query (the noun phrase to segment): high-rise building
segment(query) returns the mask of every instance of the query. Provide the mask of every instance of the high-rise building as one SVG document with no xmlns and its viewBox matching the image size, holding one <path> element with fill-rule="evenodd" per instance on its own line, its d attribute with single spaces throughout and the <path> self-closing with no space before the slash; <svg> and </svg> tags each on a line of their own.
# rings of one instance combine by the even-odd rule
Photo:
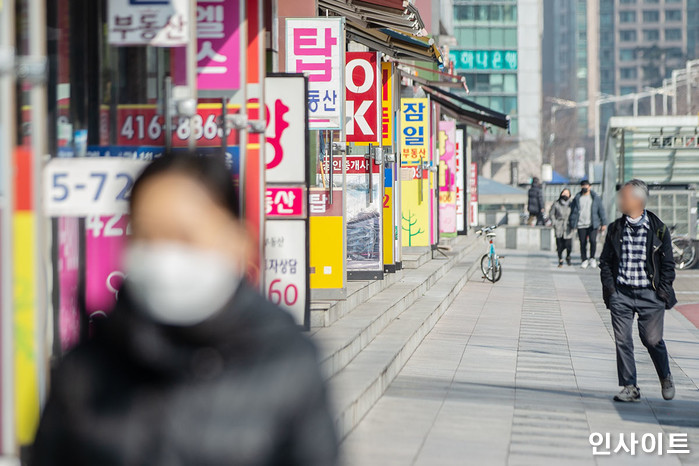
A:
<svg viewBox="0 0 699 466">
<path fill-rule="evenodd" d="M 543 54 L 545 96 L 567 99 L 586 104 L 579 106 L 577 118 L 581 136 L 590 135 L 596 130 L 595 102 L 601 95 L 620 95 L 641 92 L 647 88 L 661 86 L 663 79 L 670 77 L 672 70 L 682 68 L 686 60 L 695 59 L 699 54 L 699 0 L 545 0 L 544 41 L 549 53 Z M 601 110 L 600 122 L 603 132 L 609 117 L 617 111 L 614 105 L 604 105 Z"/>
<path fill-rule="evenodd" d="M 465 76 L 470 93 L 468 99 L 511 116 L 511 135 L 491 134 L 484 138 L 485 142 L 498 143 L 487 149 L 492 163 L 489 175 L 509 181 L 510 158 L 521 162 L 519 170 L 524 180 L 532 176 L 538 176 L 541 162 L 541 125 L 542 87 L 541 48 L 542 6 L 539 0 L 454 0 L 453 28 L 456 44 L 450 52 L 456 73 Z"/>
</svg>

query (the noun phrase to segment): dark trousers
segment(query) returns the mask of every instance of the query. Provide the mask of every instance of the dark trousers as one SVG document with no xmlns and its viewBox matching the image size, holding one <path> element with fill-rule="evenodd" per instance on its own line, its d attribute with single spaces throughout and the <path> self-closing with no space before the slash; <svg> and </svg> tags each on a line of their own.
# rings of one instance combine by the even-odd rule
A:
<svg viewBox="0 0 699 466">
<path fill-rule="evenodd" d="M 632 288 L 618 285 L 617 290 L 610 298 L 609 305 L 611 313 L 611 317 L 615 338 L 619 386 L 636 385 L 637 378 L 634 354 L 633 335 L 633 327 L 634 315 L 638 314 L 638 328 L 641 341 L 647 349 L 652 360 L 659 378 L 663 379 L 670 375 L 669 359 L 663 336 L 665 305 L 657 295 L 654 290 L 645 288 Z"/>
<path fill-rule="evenodd" d="M 538 225 L 545 225 L 544 217 L 544 213 L 540 211 L 538 212 L 534 212 L 530 211 L 529 213 L 528 224 L 532 226 L 535 224 Z"/>
<path fill-rule="evenodd" d="M 556 242 L 558 257 L 559 261 L 563 259 L 563 254 L 562 256 L 563 251 L 566 251 L 566 258 L 570 258 L 572 249 L 572 239 L 570 238 L 557 237 Z"/>
<path fill-rule="evenodd" d="M 596 251 L 597 237 L 597 229 L 591 227 L 584 228 L 578 228 L 578 235 L 580 244 L 581 256 L 582 261 L 588 260 L 590 258 L 595 258 Z M 590 246 L 590 256 L 588 257 L 587 252 L 587 245 L 588 239 Z"/>
</svg>

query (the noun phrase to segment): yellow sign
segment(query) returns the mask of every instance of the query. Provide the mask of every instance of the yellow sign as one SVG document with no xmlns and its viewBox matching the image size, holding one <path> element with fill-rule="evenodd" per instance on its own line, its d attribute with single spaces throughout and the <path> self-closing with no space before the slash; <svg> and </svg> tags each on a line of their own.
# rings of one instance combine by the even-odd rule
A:
<svg viewBox="0 0 699 466">
<path fill-rule="evenodd" d="M 429 148 L 430 140 L 430 112 L 429 99 L 425 98 L 401 98 L 400 136 L 401 146 L 401 165 L 418 165 L 422 162 L 429 162 L 430 152 Z"/>
<path fill-rule="evenodd" d="M 382 133 L 382 142 L 383 146 L 393 146 L 394 132 L 393 89 L 394 84 L 393 75 L 393 64 L 389 62 L 383 62 L 381 66 L 382 76 L 382 111 L 381 115 Z"/>
<path fill-rule="evenodd" d="M 402 182 L 401 201 L 402 220 L 401 224 L 402 234 L 402 243 L 404 247 L 426 246 L 430 246 L 430 182 L 427 175 L 424 180 L 416 179 Z"/>
<path fill-rule="evenodd" d="M 15 311 L 14 321 L 15 331 L 15 373 L 16 425 L 18 441 L 22 445 L 32 444 L 38 424 L 39 416 L 39 404 L 35 316 L 34 315 L 36 303 L 35 299 L 34 266 L 35 259 L 34 254 L 34 215 L 32 211 L 22 210 L 15 213 L 13 229 L 14 239 L 14 277 Z"/>
<path fill-rule="evenodd" d="M 309 255 L 311 271 L 310 276 L 310 288 L 315 289 L 343 289 L 344 262 L 343 251 L 343 216 L 310 216 L 310 248 Z"/>
</svg>

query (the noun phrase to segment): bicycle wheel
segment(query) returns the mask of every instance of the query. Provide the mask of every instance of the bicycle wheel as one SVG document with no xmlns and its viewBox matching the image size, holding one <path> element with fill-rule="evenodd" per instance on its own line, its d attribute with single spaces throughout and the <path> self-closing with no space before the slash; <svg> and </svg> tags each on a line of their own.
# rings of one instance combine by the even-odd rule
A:
<svg viewBox="0 0 699 466">
<path fill-rule="evenodd" d="M 495 256 L 496 257 L 494 267 L 494 271 L 493 276 L 494 274 L 494 279 L 491 281 L 494 283 L 500 280 L 502 276 L 502 266 L 499 257 Z"/>
<path fill-rule="evenodd" d="M 678 237 L 672 240 L 673 257 L 676 268 L 681 270 L 685 269 L 689 269 L 695 266 L 699 258 L 697 254 L 696 246 L 692 240 L 687 238 Z"/>
<path fill-rule="evenodd" d="M 491 260 L 489 254 L 484 254 L 481 259 L 481 270 L 483 274 L 483 277 L 494 283 L 496 274 L 495 270 L 495 266 Z"/>
</svg>

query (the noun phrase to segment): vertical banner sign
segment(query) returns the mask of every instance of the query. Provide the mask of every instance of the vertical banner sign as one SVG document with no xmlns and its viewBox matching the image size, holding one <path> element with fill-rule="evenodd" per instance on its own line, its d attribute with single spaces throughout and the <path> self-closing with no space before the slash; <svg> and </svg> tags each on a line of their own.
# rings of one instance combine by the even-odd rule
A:
<svg viewBox="0 0 699 466">
<path fill-rule="evenodd" d="M 236 90 L 240 88 L 241 79 L 240 60 L 240 0 L 197 0 L 197 89 L 205 91 L 221 91 Z M 175 82 L 182 83 L 186 82 L 186 50 L 178 47 L 175 51 Z"/>
<path fill-rule="evenodd" d="M 332 130 L 342 130 L 344 97 L 344 18 L 286 18 L 286 71 L 293 73 L 305 73 L 309 78 L 307 101 L 309 113 L 309 127 L 313 130 L 327 129 Z"/>
<path fill-rule="evenodd" d="M 239 0 L 197 0 L 197 64 L 198 70 L 197 86 L 199 90 L 232 90 L 239 89 L 240 85 L 239 55 L 240 51 L 240 13 Z"/>
<path fill-rule="evenodd" d="M 439 121 L 438 128 L 439 172 L 438 188 L 439 190 L 439 232 L 447 236 L 455 235 L 457 231 L 456 218 L 456 159 L 455 155 L 456 137 L 456 129 L 455 122 L 451 121 Z"/>
<path fill-rule="evenodd" d="M 265 100 L 267 120 L 266 137 L 266 212 L 264 250 L 265 254 L 264 287 L 268 300 L 288 310 L 299 325 L 310 328 L 309 251 L 308 202 L 309 173 L 308 168 L 308 114 L 306 102 L 307 79 L 301 74 L 272 75 L 265 78 Z"/>
<path fill-rule="evenodd" d="M 121 286 L 125 277 L 122 261 L 123 252 L 126 245 L 127 236 L 130 232 L 129 216 L 125 214 L 116 214 L 111 216 L 95 215 L 86 217 L 85 258 L 85 267 L 87 271 L 85 279 L 85 309 L 87 316 L 106 316 L 114 307 Z"/>
<path fill-rule="evenodd" d="M 471 226 L 476 226 L 479 224 L 478 215 L 478 186 L 477 163 L 472 161 L 469 173 L 469 188 L 470 192 L 469 209 L 469 220 Z"/>
<path fill-rule="evenodd" d="M 15 326 L 14 332 L 15 340 L 15 411 L 17 439 L 21 445 L 31 444 L 38 425 L 39 415 L 39 392 L 37 359 L 44 356 L 37 354 L 37 325 L 35 313 L 36 307 L 37 285 L 35 279 L 35 260 L 36 216 L 34 212 L 32 173 L 32 152 L 29 148 L 21 147 L 16 150 L 15 156 L 16 178 L 15 209 L 13 227 L 14 248 L 13 253 L 14 272 Z"/>
<path fill-rule="evenodd" d="M 129 46 L 146 45 L 164 47 L 174 47 L 186 45 L 189 31 L 189 0 L 148 1 L 126 0 L 109 0 L 107 25 L 109 44 L 116 46 Z"/>
<path fill-rule="evenodd" d="M 400 121 L 401 157 L 401 182 L 402 238 L 403 246 L 430 246 L 430 182 L 429 171 L 423 169 L 423 164 L 430 164 L 430 107 L 428 98 L 403 98 L 400 105 L 401 113 Z"/>
<path fill-rule="evenodd" d="M 382 110 L 381 114 L 382 146 L 393 146 L 394 132 L 393 97 L 393 88 L 394 84 L 393 75 L 393 64 L 389 62 L 381 62 L 382 88 Z"/>
<path fill-rule="evenodd" d="M 57 266 L 59 290 L 59 335 L 61 350 L 66 351 L 78 343 L 80 334 L 80 321 L 78 297 L 79 269 L 79 223 L 77 217 L 61 217 L 57 218 L 58 242 L 57 252 L 58 260 Z"/>
<path fill-rule="evenodd" d="M 379 58 L 378 53 L 368 52 L 347 52 L 345 70 L 346 97 L 345 112 L 346 125 L 345 126 L 347 142 L 372 143 L 379 143 L 381 139 L 381 111 L 380 94 L 381 76 L 379 72 Z"/>
<path fill-rule="evenodd" d="M 465 221 L 465 200 L 464 196 L 465 188 L 465 174 L 464 139 L 464 130 L 460 128 L 456 128 L 455 151 L 455 166 L 456 170 L 455 174 L 456 180 L 456 226 L 457 232 L 464 232 L 466 228 Z"/>
</svg>

